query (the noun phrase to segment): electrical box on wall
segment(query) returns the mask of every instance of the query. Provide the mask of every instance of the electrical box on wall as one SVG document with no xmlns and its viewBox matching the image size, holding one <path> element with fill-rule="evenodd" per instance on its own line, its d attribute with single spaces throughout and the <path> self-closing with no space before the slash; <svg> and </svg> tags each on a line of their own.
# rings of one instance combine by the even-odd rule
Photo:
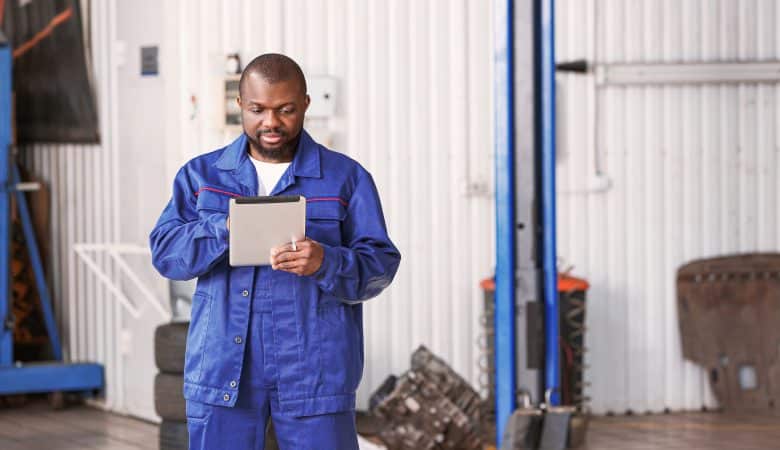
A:
<svg viewBox="0 0 780 450">
<path fill-rule="evenodd" d="M 307 111 L 307 117 L 314 118 L 330 118 L 335 115 L 337 95 L 337 81 L 335 78 L 326 76 L 311 76 L 307 81 L 308 91 L 311 101 L 310 105 Z"/>
<path fill-rule="evenodd" d="M 224 78 L 223 87 L 224 94 L 222 97 L 223 101 L 224 113 L 223 115 L 224 125 L 226 129 L 233 127 L 241 128 L 241 112 L 236 100 L 239 95 L 239 87 L 240 75 L 228 75 Z"/>
<path fill-rule="evenodd" d="M 158 75 L 159 71 L 158 55 L 159 51 L 157 46 L 148 46 L 144 47 L 141 47 L 141 76 L 153 76 Z"/>
</svg>

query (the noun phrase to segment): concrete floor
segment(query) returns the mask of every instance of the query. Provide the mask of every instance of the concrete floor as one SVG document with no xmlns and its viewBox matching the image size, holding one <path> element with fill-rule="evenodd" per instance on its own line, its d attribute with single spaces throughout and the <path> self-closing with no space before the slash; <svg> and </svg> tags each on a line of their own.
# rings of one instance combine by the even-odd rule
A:
<svg viewBox="0 0 780 450">
<path fill-rule="evenodd" d="M 757 416 L 731 416 L 714 413 L 689 413 L 681 414 L 616 417 L 598 417 L 592 421 L 585 450 L 765 450 L 780 449 L 780 417 L 773 418 Z M 149 423 L 100 411 L 89 407 L 75 407 L 62 411 L 53 411 L 44 402 L 36 402 L 20 408 L 0 409 L 0 450 L 157 450 L 157 427 Z"/>
</svg>

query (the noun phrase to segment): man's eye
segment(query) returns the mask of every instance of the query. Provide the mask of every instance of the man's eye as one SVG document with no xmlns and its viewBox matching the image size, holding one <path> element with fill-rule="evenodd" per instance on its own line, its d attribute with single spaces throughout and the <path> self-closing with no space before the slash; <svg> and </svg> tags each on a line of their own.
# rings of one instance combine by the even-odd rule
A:
<svg viewBox="0 0 780 450">
<path fill-rule="evenodd" d="M 283 108 L 281 111 L 282 114 L 292 114 L 294 111 L 294 109 L 292 108 Z"/>
<path fill-rule="evenodd" d="M 256 109 L 250 109 L 250 112 L 257 114 L 261 113 L 263 111 L 260 109 L 254 108 Z"/>
</svg>

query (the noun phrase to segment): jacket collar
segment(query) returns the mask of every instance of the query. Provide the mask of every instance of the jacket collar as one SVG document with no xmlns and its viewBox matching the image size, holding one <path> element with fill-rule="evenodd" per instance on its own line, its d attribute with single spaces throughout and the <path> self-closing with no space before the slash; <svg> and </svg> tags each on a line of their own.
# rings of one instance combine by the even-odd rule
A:
<svg viewBox="0 0 780 450">
<path fill-rule="evenodd" d="M 320 155 L 319 145 L 311 137 L 305 130 L 302 130 L 297 150 L 290 167 L 290 172 L 295 176 L 315 178 L 321 178 Z M 247 145 L 248 145 L 246 136 L 243 132 L 239 137 L 230 144 L 213 165 L 219 169 L 229 171 L 235 171 L 241 167 L 244 163 L 250 163 L 248 160 Z"/>
</svg>

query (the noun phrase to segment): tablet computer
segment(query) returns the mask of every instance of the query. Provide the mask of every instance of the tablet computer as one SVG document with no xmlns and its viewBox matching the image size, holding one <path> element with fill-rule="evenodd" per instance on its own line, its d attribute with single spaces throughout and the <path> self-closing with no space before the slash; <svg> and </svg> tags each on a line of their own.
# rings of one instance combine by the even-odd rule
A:
<svg viewBox="0 0 780 450">
<path fill-rule="evenodd" d="M 270 249 L 287 243 L 305 240 L 306 210 L 306 199 L 302 196 L 261 196 L 259 197 L 238 197 L 230 200 L 229 209 L 230 224 L 229 229 L 229 265 L 234 266 L 247 266 L 270 265 Z"/>
</svg>

